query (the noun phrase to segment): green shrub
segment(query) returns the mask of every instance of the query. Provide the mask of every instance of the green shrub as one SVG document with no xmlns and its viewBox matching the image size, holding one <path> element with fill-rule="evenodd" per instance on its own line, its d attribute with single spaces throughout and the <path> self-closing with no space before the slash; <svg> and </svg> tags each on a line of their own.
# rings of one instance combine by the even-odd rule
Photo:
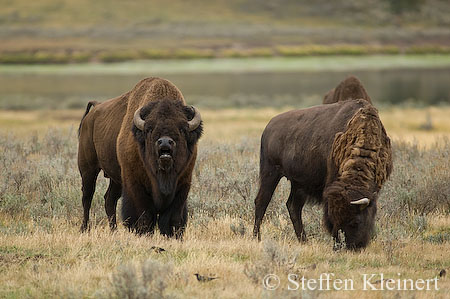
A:
<svg viewBox="0 0 450 299">
<path fill-rule="evenodd" d="M 137 51 L 127 50 L 122 50 L 120 51 L 106 51 L 99 54 L 97 58 L 101 61 L 104 62 L 108 63 L 117 62 L 121 62 L 125 61 L 138 59 L 141 58 L 141 57 Z"/>
<path fill-rule="evenodd" d="M 70 57 L 70 60 L 71 62 L 80 63 L 88 62 L 93 58 L 92 53 L 86 52 L 73 52 Z"/>
<path fill-rule="evenodd" d="M 276 49 L 279 55 L 284 56 L 300 56 L 323 55 L 358 55 L 381 54 L 399 54 L 401 51 L 399 47 L 394 45 L 380 46 L 362 45 L 340 44 L 333 45 L 313 45 L 291 46 L 278 46 Z"/>
<path fill-rule="evenodd" d="M 450 160 L 445 158 L 449 156 L 450 152 L 450 141 L 447 139 L 443 139 L 440 144 L 436 144 L 429 149 L 424 151 L 419 149 L 417 144 L 397 143 L 394 144 L 394 170 L 383 191 L 382 207 L 386 212 L 394 214 L 401 214 L 406 212 L 421 215 L 425 215 L 440 210 L 450 213 Z"/>
<path fill-rule="evenodd" d="M 450 47 L 443 46 L 439 45 L 423 45 L 419 46 L 411 46 L 406 48 L 405 51 L 406 54 L 449 54 L 450 52 Z"/>
<path fill-rule="evenodd" d="M 175 58 L 185 59 L 206 58 L 212 58 L 214 57 L 214 53 L 212 50 L 208 49 L 189 49 L 185 48 L 187 49 L 178 49 L 173 52 L 172 57 Z"/>
<path fill-rule="evenodd" d="M 138 299 L 155 298 L 167 298 L 166 289 L 173 270 L 171 265 L 164 264 L 158 261 L 149 259 L 141 265 L 133 263 L 121 265 L 117 269 L 113 274 L 108 288 L 101 291 L 97 294 L 99 297 L 116 298 L 134 298 Z"/>
<path fill-rule="evenodd" d="M 22 53 L 18 52 L 20 53 L 0 53 L 0 63 L 7 64 L 30 64 L 35 63 L 35 58 L 33 54 L 31 53 Z"/>
<path fill-rule="evenodd" d="M 248 57 L 270 57 L 274 55 L 274 51 L 270 48 L 257 48 L 243 49 L 239 49 L 227 48 L 229 49 L 224 49 L 220 52 L 220 56 L 223 57 L 237 58 Z"/>
<path fill-rule="evenodd" d="M 166 59 L 171 57 L 171 53 L 170 50 L 164 49 L 149 49 L 145 50 L 142 50 L 141 53 L 142 58 L 147 59 Z"/>
</svg>

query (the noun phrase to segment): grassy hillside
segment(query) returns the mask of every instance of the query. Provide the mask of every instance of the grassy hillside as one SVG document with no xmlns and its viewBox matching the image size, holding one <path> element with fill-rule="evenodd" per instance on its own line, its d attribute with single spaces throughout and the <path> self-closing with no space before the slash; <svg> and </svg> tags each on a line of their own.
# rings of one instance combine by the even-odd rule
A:
<svg viewBox="0 0 450 299">
<path fill-rule="evenodd" d="M 131 26 L 140 26 L 144 27 L 159 24 L 200 24 L 205 23 L 230 24 L 262 24 L 266 22 L 271 22 L 275 25 L 304 25 L 319 26 L 340 25 L 344 26 L 358 24 L 368 26 L 401 25 L 408 25 L 419 24 L 426 27 L 450 24 L 449 16 L 445 14 L 450 9 L 450 4 L 443 0 L 410 0 L 406 1 L 398 0 L 387 0 L 375 1 L 371 0 L 351 1 L 340 0 L 334 1 L 318 0 L 313 2 L 305 0 L 276 0 L 268 2 L 256 0 L 232 0 L 224 2 L 217 0 L 206 1 L 202 0 L 196 0 L 186 1 L 176 0 L 168 2 L 161 0 L 146 1 L 142 0 L 120 1 L 113 1 L 101 0 L 94 2 L 86 0 L 43 0 L 31 3 L 25 0 L 2 0 L 1 20 L 4 25 L 13 26 L 35 25 L 47 28 L 70 27 L 80 28 L 99 25 L 116 27 Z"/>
<path fill-rule="evenodd" d="M 442 269 L 450 270 L 448 255 L 450 244 L 450 179 L 449 140 L 444 138 L 428 140 L 422 136 L 450 136 L 448 109 L 430 109 L 436 128 L 420 136 L 420 120 L 424 115 L 423 111 L 394 109 L 380 112 L 389 134 L 394 137 L 394 172 L 382 191 L 378 202 L 377 233 L 369 247 L 361 252 L 333 251 L 331 238 L 322 227 L 320 206 L 308 206 L 302 213 L 309 240 L 307 244 L 298 244 L 285 204 L 289 193 L 289 183 L 283 179 L 276 191 L 262 226 L 262 242 L 258 243 L 251 236 L 253 221 L 254 198 L 258 187 L 259 135 L 270 117 L 281 111 L 272 109 L 256 110 L 234 110 L 202 111 L 206 130 L 201 142 L 189 200 L 189 220 L 184 242 L 169 240 L 158 235 L 138 237 L 128 232 L 120 225 L 116 234 L 109 233 L 103 202 L 107 181 L 100 176 L 91 212 L 92 227 L 90 233 L 80 234 L 79 229 L 82 216 L 80 178 L 76 164 L 77 146 L 76 127 L 82 111 L 1 112 L 0 140 L 0 244 L 0 297 L 15 298 L 31 297 L 160 298 L 177 298 L 190 297 L 207 298 L 304 297 L 313 298 L 325 296 L 375 298 L 394 296 L 400 298 L 445 298 L 450 288 L 450 277 L 438 277 Z M 290 273 L 316 280 L 323 273 L 334 273 L 336 279 L 354 279 L 354 291 L 289 291 L 287 277 Z M 377 288 L 381 287 L 381 272 L 385 279 L 438 279 L 438 290 L 422 291 L 364 291 L 362 274 L 377 274 L 373 280 Z M 277 274 L 281 279 L 281 286 L 275 291 L 264 290 L 263 278 L 268 274 Z M 221 277 L 211 282 L 201 283 L 194 278 L 196 273 Z M 157 254 L 151 246 L 163 247 L 166 251 Z M 409 136 L 416 136 L 418 141 L 401 142 Z"/>
<path fill-rule="evenodd" d="M 375 51 L 386 53 L 409 51 L 442 52 L 438 46 L 450 46 L 450 5 L 448 1 L 439 0 L 405 1 L 382 0 L 346 1 L 305 1 L 279 0 L 266 2 L 257 0 L 207 1 L 194 0 L 154 1 L 137 0 L 129 1 L 46 0 L 31 2 L 24 0 L 2 0 L 0 15 L 0 53 L 21 53 L 23 62 L 27 62 L 27 55 L 38 53 L 36 60 L 54 62 L 100 60 L 104 61 L 122 59 L 173 57 L 198 56 L 203 57 L 284 55 L 284 49 L 278 46 L 327 45 L 341 45 L 337 48 L 325 49 L 300 49 L 300 53 L 320 54 L 327 51 L 337 52 L 362 51 L 359 49 L 342 49 L 342 45 L 371 45 L 387 47 Z"/>
</svg>

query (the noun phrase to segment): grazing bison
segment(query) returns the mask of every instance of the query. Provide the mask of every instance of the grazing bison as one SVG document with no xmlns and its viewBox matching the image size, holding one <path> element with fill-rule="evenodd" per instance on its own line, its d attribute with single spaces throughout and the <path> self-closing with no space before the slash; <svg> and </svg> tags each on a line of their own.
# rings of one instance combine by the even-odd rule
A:
<svg viewBox="0 0 450 299">
<path fill-rule="evenodd" d="M 347 247 L 353 249 L 365 247 L 368 243 L 373 229 L 376 211 L 377 195 L 392 170 L 392 158 L 390 141 L 374 107 L 365 100 L 356 100 L 317 106 L 306 109 L 289 111 L 273 118 L 264 130 L 261 140 L 260 165 L 260 187 L 255 202 L 255 215 L 254 236 L 260 240 L 260 226 L 267 207 L 279 181 L 284 175 L 291 183 L 291 191 L 286 205 L 298 239 L 305 242 L 306 237 L 301 218 L 303 205 L 307 199 L 324 204 L 324 224 L 335 240 L 339 241 L 339 230 L 344 231 Z"/>
<path fill-rule="evenodd" d="M 84 218 L 82 226 L 83 231 L 88 228 L 89 212 L 98 174 L 102 169 L 105 176 L 111 180 L 105 196 L 105 209 L 112 229 L 116 228 L 116 206 L 118 198 L 123 195 L 122 215 L 126 226 L 137 233 L 153 232 L 157 222 L 162 235 L 181 237 L 187 220 L 187 208 L 186 201 L 191 183 L 191 179 L 197 153 L 197 142 L 202 133 L 202 122 L 199 110 L 186 104 L 182 94 L 171 82 L 158 78 L 148 78 L 141 81 L 130 91 L 116 98 L 100 103 L 93 102 L 89 103 L 80 125 L 78 163 L 82 179 Z"/>
<path fill-rule="evenodd" d="M 362 99 L 366 100 L 370 103 L 372 103 L 370 98 L 362 84 L 360 80 L 354 76 L 350 76 L 341 82 L 337 87 L 332 89 L 325 95 L 323 100 L 323 104 L 329 104 L 341 101 L 350 100 Z"/>
</svg>

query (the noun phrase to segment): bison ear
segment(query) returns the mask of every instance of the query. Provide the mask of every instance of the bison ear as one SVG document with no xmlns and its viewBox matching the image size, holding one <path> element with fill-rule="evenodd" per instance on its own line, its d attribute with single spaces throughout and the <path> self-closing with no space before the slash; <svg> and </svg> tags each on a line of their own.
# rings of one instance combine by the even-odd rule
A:
<svg viewBox="0 0 450 299">
<path fill-rule="evenodd" d="M 204 121 L 200 120 L 200 123 L 193 131 L 187 130 L 187 138 L 188 146 L 190 147 L 196 144 L 198 140 L 202 135 L 203 131 L 203 122 Z M 184 108 L 183 106 L 183 111 L 189 121 L 193 119 L 195 115 L 195 110 L 193 109 L 189 106 L 185 106 Z"/>
</svg>

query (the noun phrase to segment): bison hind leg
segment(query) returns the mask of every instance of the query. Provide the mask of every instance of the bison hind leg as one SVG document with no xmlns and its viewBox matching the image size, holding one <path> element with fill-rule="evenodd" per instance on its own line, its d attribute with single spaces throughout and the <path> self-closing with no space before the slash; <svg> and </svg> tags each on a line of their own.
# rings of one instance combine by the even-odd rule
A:
<svg viewBox="0 0 450 299">
<path fill-rule="evenodd" d="M 261 239 L 260 230 L 260 226 L 265 213 L 269 203 L 276 188 L 282 176 L 274 169 L 266 169 L 269 167 L 264 167 L 260 172 L 260 185 L 258 193 L 255 199 L 255 221 L 253 233 L 254 237 L 257 237 L 259 242 Z"/>
<path fill-rule="evenodd" d="M 292 221 L 296 235 L 299 241 L 304 242 L 307 240 L 306 233 L 305 233 L 302 221 L 302 210 L 307 198 L 306 194 L 304 194 L 302 190 L 297 188 L 297 187 L 293 181 L 291 184 L 291 189 L 288 201 L 287 201 L 286 205 L 288 209 L 291 221 Z"/>
<path fill-rule="evenodd" d="M 105 209 L 109 222 L 109 223 L 111 230 L 115 230 L 117 228 L 116 219 L 116 210 L 117 202 L 121 195 L 122 191 L 121 185 L 115 182 L 111 179 L 110 178 L 110 183 L 106 193 L 104 197 L 105 199 Z"/>
<path fill-rule="evenodd" d="M 88 230 L 89 216 L 92 200 L 95 190 L 97 177 L 100 169 L 96 168 L 87 170 L 81 168 L 80 172 L 82 177 L 82 194 L 83 216 L 83 222 L 81 228 L 81 232 Z"/>
</svg>

